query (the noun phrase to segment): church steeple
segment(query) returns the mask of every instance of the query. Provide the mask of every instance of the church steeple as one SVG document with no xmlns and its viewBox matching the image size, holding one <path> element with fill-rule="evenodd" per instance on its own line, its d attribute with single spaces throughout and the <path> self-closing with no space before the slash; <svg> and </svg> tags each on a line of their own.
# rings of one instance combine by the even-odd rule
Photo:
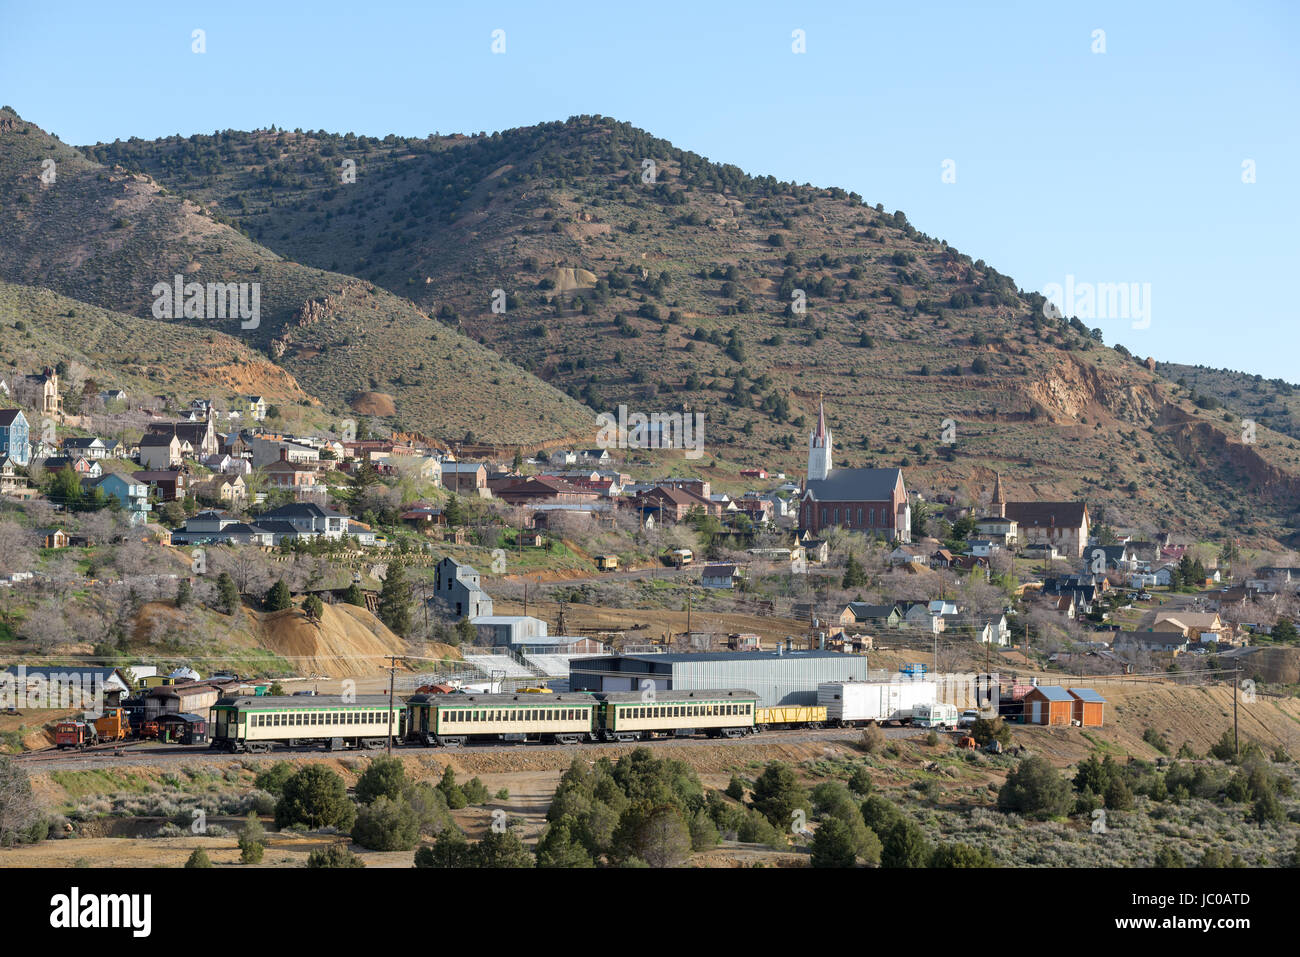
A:
<svg viewBox="0 0 1300 957">
<path fill-rule="evenodd" d="M 832 469 L 832 451 L 833 439 L 831 431 L 826 424 L 823 401 L 819 395 L 819 409 L 816 429 L 810 434 L 808 470 L 807 479 L 812 482 L 826 479 Z"/>
<path fill-rule="evenodd" d="M 991 505 L 991 513 L 999 517 L 1005 517 L 1006 504 L 1001 483 L 1000 472 L 995 472 L 995 485 Z"/>
</svg>

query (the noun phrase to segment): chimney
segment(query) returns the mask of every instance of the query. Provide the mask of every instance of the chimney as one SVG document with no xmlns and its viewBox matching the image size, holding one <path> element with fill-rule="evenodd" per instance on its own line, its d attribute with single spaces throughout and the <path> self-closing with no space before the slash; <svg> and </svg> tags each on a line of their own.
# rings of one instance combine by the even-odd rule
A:
<svg viewBox="0 0 1300 957">
<path fill-rule="evenodd" d="M 288 450 L 284 448 L 279 448 L 279 460 L 283 462 L 287 461 Z"/>
</svg>

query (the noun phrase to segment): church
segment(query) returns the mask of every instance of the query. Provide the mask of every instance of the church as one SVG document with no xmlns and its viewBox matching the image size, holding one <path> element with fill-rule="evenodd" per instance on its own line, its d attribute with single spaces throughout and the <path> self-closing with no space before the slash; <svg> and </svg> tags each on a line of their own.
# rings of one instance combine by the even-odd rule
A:
<svg viewBox="0 0 1300 957">
<path fill-rule="evenodd" d="M 989 516 L 1010 520 L 1017 539 L 1023 545 L 1050 545 L 1062 555 L 1077 559 L 1082 557 L 1090 535 L 1090 520 L 1086 504 L 1080 501 L 1066 502 L 1006 502 L 999 473 L 997 472 Z"/>
<path fill-rule="evenodd" d="M 807 477 L 802 488 L 799 516 L 800 529 L 815 535 L 835 526 L 906 543 L 911 541 L 911 513 L 901 470 L 882 468 L 847 469 L 833 467 L 832 458 L 833 437 L 825 421 L 824 406 L 820 401 L 816 428 L 810 435 Z"/>
</svg>

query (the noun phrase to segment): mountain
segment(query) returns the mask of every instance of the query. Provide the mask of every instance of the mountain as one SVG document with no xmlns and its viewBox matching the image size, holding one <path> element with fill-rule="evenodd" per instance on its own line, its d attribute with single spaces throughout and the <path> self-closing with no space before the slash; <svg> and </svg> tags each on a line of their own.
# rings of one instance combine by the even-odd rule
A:
<svg viewBox="0 0 1300 957">
<path fill-rule="evenodd" d="M 0 352 L 5 366 L 0 376 L 8 375 L 10 368 L 30 373 L 47 365 L 67 364 L 72 382 L 93 382 L 93 391 L 122 388 L 135 405 L 156 394 L 184 401 L 219 395 L 261 394 L 273 403 L 312 405 L 313 401 L 303 390 L 292 375 L 233 336 L 210 329 L 198 337 L 186 327 L 116 313 L 42 289 L 0 282 Z"/>
<path fill-rule="evenodd" d="M 1259 424 L 1254 444 L 1243 444 L 1236 415 L 1205 408 L 1121 346 L 1107 348 L 1082 322 L 1046 318 L 1041 295 L 1022 292 L 1008 276 L 851 193 L 747 175 L 603 116 L 585 116 L 487 135 L 378 138 L 274 129 L 94 145 L 86 156 L 154 178 L 283 256 L 376 284 L 480 341 L 595 409 L 696 410 L 706 414 L 706 453 L 801 475 L 817 397 L 823 395 L 838 439 L 837 464 L 904 465 L 913 488 L 987 500 L 997 469 L 1013 498 L 1084 497 L 1107 521 L 1141 528 L 1279 538 L 1290 535 L 1300 483 L 1296 442 Z"/>
<path fill-rule="evenodd" d="M 103 166 L 5 109 L 0 111 L 0 176 L 9 185 L 0 195 L 0 278 L 13 284 L 42 288 L 106 309 L 154 322 L 167 321 L 227 334 L 274 361 L 337 416 L 351 411 L 383 417 L 389 427 L 419 430 L 457 443 L 470 433 L 481 442 L 539 443 L 588 432 L 593 412 L 450 327 L 424 316 L 415 305 L 363 279 L 302 265 L 265 248 L 209 214 L 202 204 L 181 196 L 142 173 Z M 259 296 L 257 321 L 180 315 L 169 319 L 158 298 L 179 277 L 202 284 L 243 283 L 250 308 L 254 286 Z M 196 355 L 202 352 L 204 338 L 194 337 Z"/>
</svg>

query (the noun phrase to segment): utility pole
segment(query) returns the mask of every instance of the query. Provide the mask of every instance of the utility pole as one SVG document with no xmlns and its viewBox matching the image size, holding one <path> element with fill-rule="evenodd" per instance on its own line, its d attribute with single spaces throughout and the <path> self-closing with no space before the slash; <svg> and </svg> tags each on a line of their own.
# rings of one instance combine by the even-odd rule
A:
<svg viewBox="0 0 1300 957">
<path fill-rule="evenodd" d="M 1239 759 L 1238 717 L 1238 709 L 1237 705 L 1240 668 L 1240 662 L 1238 661 L 1234 670 L 1233 685 L 1233 691 L 1234 749 L 1234 753 Z"/>
<path fill-rule="evenodd" d="M 391 757 L 392 753 L 393 731 L 393 715 L 395 672 L 395 667 L 398 656 L 390 655 L 390 675 L 389 698 L 388 721 L 387 754 Z"/>
<path fill-rule="evenodd" d="M 528 581 L 525 577 L 524 582 L 524 592 L 523 613 L 526 617 L 528 613 Z"/>
</svg>

